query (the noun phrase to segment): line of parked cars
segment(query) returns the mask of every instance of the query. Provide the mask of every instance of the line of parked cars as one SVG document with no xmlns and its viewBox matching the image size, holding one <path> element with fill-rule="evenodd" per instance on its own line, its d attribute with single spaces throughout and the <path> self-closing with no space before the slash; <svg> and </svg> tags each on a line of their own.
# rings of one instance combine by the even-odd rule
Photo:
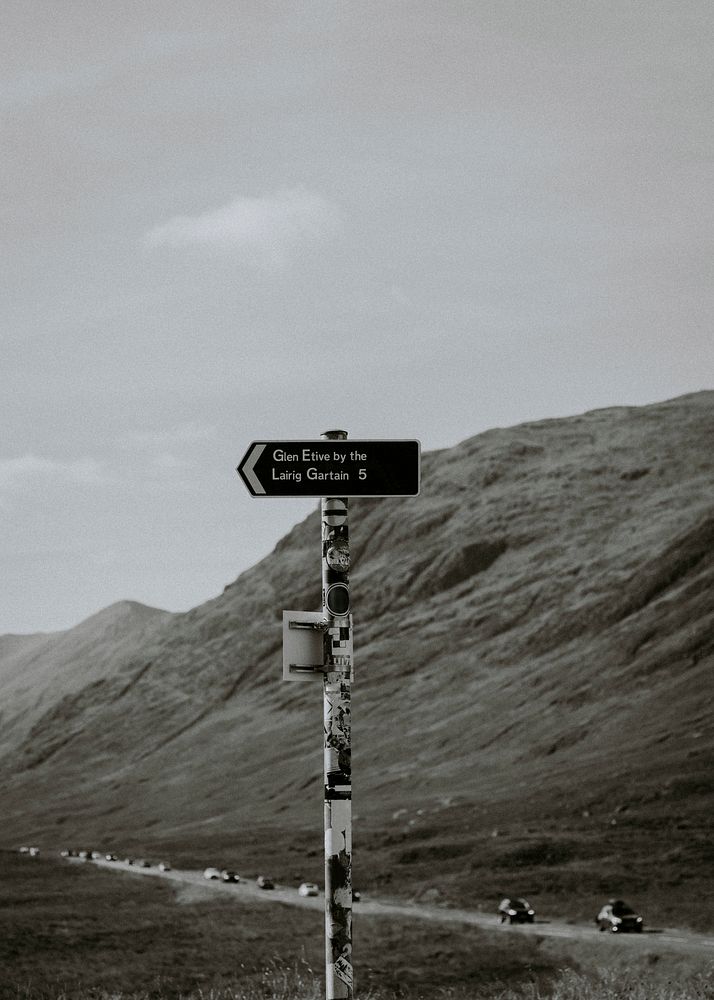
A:
<svg viewBox="0 0 714 1000">
<path fill-rule="evenodd" d="M 644 925 L 643 917 L 621 899 L 610 899 L 602 907 L 595 918 L 595 923 L 600 931 L 619 934 L 628 933 L 641 933 Z M 497 913 L 501 923 L 518 924 L 535 922 L 535 909 L 525 897 L 510 896 L 502 899 L 498 906 Z M 116 854 L 110 852 L 103 854 L 96 850 L 85 850 L 63 849 L 60 853 L 61 857 L 114 862 L 119 860 Z M 210 866 L 203 871 L 203 877 L 208 880 L 216 880 L 228 883 L 240 883 L 242 877 L 235 871 Z M 319 888 L 314 882 L 302 882 L 297 891 L 301 897 L 319 896 Z M 275 886 L 274 881 L 268 875 L 260 874 L 256 879 L 256 885 L 263 890 L 272 890 Z M 143 868 L 152 868 L 151 861 L 126 856 L 123 860 L 125 864 Z M 40 855 L 39 847 L 21 846 L 18 852 L 32 856 Z M 156 866 L 161 872 L 171 871 L 171 865 L 163 860 Z M 353 889 L 353 901 L 359 901 L 361 896 L 359 891 Z"/>
<path fill-rule="evenodd" d="M 83 860 L 104 860 L 110 862 L 116 862 L 120 860 L 117 855 L 111 852 L 104 854 L 95 850 L 85 850 L 63 849 L 59 854 L 65 858 L 77 858 Z M 241 883 L 241 877 L 236 871 L 229 869 L 221 869 L 210 866 L 203 871 L 203 877 L 207 880 L 216 880 L 228 883 Z M 311 882 L 303 882 L 297 890 L 300 896 L 317 896 L 319 892 L 318 886 Z M 145 859 L 137 859 L 128 856 L 122 859 L 124 864 L 142 868 L 152 868 L 152 863 Z M 274 881 L 267 875 L 259 874 L 255 882 L 260 889 L 271 890 L 275 887 Z M 162 861 L 156 867 L 163 872 L 170 871 L 171 867 L 168 862 Z M 21 847 L 21 853 L 39 853 L 38 848 L 29 848 Z M 353 896 L 356 900 L 360 899 L 360 894 L 356 891 Z"/>
<path fill-rule="evenodd" d="M 203 873 L 203 877 L 208 880 L 220 880 L 224 882 L 231 882 L 236 883 L 241 881 L 239 874 L 229 869 L 225 869 L 221 870 L 212 866 L 206 868 Z M 314 883 L 310 882 L 303 882 L 298 889 L 299 896 L 317 896 L 319 892 L 318 886 Z M 260 889 L 267 890 L 271 890 L 275 888 L 275 884 L 272 878 L 263 874 L 259 874 L 256 879 L 256 884 Z"/>
<path fill-rule="evenodd" d="M 83 849 L 79 850 L 67 848 L 60 851 L 60 856 L 64 858 L 76 858 L 82 860 L 102 860 L 110 862 L 116 862 L 123 861 L 123 863 L 137 867 L 148 868 L 152 867 L 152 863 L 146 859 L 129 857 L 121 859 L 113 852 L 103 853 L 96 850 L 87 850 Z M 162 861 L 156 867 L 161 871 L 168 871 L 172 869 L 169 863 Z"/>
<path fill-rule="evenodd" d="M 610 899 L 602 907 L 595 918 L 595 923 L 600 931 L 620 934 L 627 933 L 641 933 L 644 925 L 643 917 L 621 899 Z M 518 924 L 535 922 L 535 909 L 525 897 L 510 896 L 502 899 L 498 906 L 497 913 L 501 923 Z M 111 852 L 104 854 L 96 850 L 85 850 L 63 849 L 60 853 L 61 857 L 70 858 L 75 857 L 82 860 L 104 860 L 110 862 L 119 861 L 117 855 Z M 203 872 L 203 877 L 208 880 L 216 880 L 228 883 L 240 883 L 242 878 L 236 871 L 209 866 Z M 319 888 L 314 882 L 302 882 L 297 891 L 301 897 L 319 896 Z M 272 890 L 275 886 L 274 881 L 266 875 L 260 874 L 256 879 L 256 885 L 263 890 Z M 125 864 L 148 869 L 153 866 L 147 859 L 123 858 Z M 40 855 L 39 847 L 21 846 L 18 852 L 32 856 Z M 163 860 L 156 866 L 161 872 L 171 871 L 171 865 Z M 353 890 L 353 901 L 359 901 L 361 897 L 360 891 Z"/>
<path fill-rule="evenodd" d="M 643 929 L 643 918 L 621 899 L 610 899 L 600 910 L 595 919 L 596 924 L 601 932 L 620 933 L 641 933 Z M 535 919 L 535 910 L 525 897 L 505 897 L 498 906 L 498 913 L 501 923 L 533 923 Z"/>
</svg>

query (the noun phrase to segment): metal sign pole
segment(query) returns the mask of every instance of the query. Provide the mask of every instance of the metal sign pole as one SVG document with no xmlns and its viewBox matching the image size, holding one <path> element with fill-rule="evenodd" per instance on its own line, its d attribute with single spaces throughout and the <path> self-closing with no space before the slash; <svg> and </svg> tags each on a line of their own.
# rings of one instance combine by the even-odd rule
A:
<svg viewBox="0 0 714 1000">
<path fill-rule="evenodd" d="M 350 613 L 349 572 L 348 497 L 418 496 L 420 488 L 420 443 L 416 440 L 358 440 L 347 442 L 347 432 L 338 430 L 324 432 L 320 441 L 253 441 L 236 469 L 252 496 L 321 496 L 322 560 L 322 611 L 283 611 L 283 680 L 290 681 L 323 682 L 324 732 L 325 901 L 326 937 L 326 1000 L 353 1000 L 352 935 L 351 726 L 351 686 L 353 678 L 352 617 Z M 325 491 L 342 496 L 324 496 Z"/>
<path fill-rule="evenodd" d="M 353 995 L 352 937 L 351 702 L 352 662 L 352 641 L 348 575 L 349 565 L 348 504 L 345 498 L 323 498 L 321 506 L 322 534 L 322 593 L 323 611 L 327 626 L 324 633 L 324 669 L 323 694 L 324 724 L 324 796 L 326 1000 L 351 999 Z M 343 431 L 329 431 L 320 436 L 325 440 L 345 440 L 348 434 Z"/>
</svg>

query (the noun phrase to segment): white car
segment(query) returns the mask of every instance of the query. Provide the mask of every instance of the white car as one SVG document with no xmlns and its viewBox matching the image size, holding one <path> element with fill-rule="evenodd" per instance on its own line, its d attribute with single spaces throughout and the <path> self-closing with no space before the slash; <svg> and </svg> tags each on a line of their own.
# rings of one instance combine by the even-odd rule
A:
<svg viewBox="0 0 714 1000">
<path fill-rule="evenodd" d="M 319 891 L 318 886 L 314 883 L 308 882 L 304 882 L 299 886 L 298 891 L 299 895 L 304 897 L 313 896 L 317 896 Z"/>
<path fill-rule="evenodd" d="M 38 847 L 30 847 L 28 852 L 30 856 L 34 857 L 39 855 L 40 851 Z"/>
<path fill-rule="evenodd" d="M 217 880 L 221 880 L 221 871 L 214 867 L 209 867 L 204 870 L 203 875 L 204 879 L 208 879 L 209 880 L 213 879 Z"/>
<path fill-rule="evenodd" d="M 171 867 L 169 863 L 164 862 L 160 862 L 158 865 L 158 869 L 163 872 L 172 870 L 171 869 Z"/>
</svg>

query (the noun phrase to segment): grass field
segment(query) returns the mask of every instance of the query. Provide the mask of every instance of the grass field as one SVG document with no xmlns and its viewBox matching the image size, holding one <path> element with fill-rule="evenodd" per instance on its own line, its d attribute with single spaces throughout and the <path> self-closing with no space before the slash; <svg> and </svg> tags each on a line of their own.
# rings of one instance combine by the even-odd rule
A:
<svg viewBox="0 0 714 1000">
<path fill-rule="evenodd" d="M 428 897 L 450 905 L 493 912 L 503 895 L 526 895 L 542 917 L 590 922 L 608 897 L 624 898 L 644 915 L 646 926 L 687 928 L 699 932 L 714 932 L 714 894 L 701 892 L 713 868 L 711 810 L 703 800 L 697 813 L 691 808 L 686 844 L 676 846 L 671 827 L 677 814 L 657 817 L 656 810 L 631 810 L 614 825 L 592 817 L 569 817 L 516 823 L 512 810 L 493 811 L 489 825 L 468 806 L 445 808 L 435 815 L 406 810 L 385 829 L 376 829 L 357 822 L 353 860 L 355 885 L 370 894 L 416 900 Z M 301 880 L 323 881 L 322 817 L 316 813 L 315 827 L 310 830 L 290 830 L 289 836 L 278 828 L 240 828 L 229 836 L 208 832 L 170 840 L 121 845 L 116 851 L 170 858 L 177 867 L 201 868 L 210 863 L 256 874 L 267 867 L 275 879 L 297 885 Z"/>
<path fill-rule="evenodd" d="M 0 854 L 0 1000 L 191 1000 L 256 1000 L 260 998 L 307 1000 L 324 996 L 322 915 L 317 911 L 274 905 L 239 903 L 150 878 L 134 877 L 48 857 L 30 858 L 6 850 Z M 541 1000 L 597 1000 L 700 1000 L 714 996 L 713 973 L 694 959 L 649 953 L 625 970 L 632 953 L 606 947 L 605 942 L 570 947 L 535 937 L 527 939 L 468 928 L 433 927 L 423 923 L 362 917 L 355 913 L 354 942 L 358 997 L 389 998 L 401 996 L 438 1000 Z"/>
</svg>

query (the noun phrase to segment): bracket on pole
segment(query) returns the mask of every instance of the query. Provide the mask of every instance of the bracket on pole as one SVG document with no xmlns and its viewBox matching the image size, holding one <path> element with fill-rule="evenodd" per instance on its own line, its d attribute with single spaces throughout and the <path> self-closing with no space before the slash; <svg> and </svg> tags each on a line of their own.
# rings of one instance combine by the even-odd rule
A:
<svg viewBox="0 0 714 1000">
<path fill-rule="evenodd" d="M 324 636 L 329 624 L 323 611 L 318 612 L 296 611 L 283 611 L 283 680 L 296 681 L 307 681 L 323 678 L 326 667 L 324 659 Z"/>
<path fill-rule="evenodd" d="M 330 672 L 347 673 L 352 680 L 352 643 L 351 639 L 352 615 L 345 617 L 344 623 L 330 621 L 325 612 L 283 611 L 283 680 L 300 681 L 323 677 Z"/>
</svg>

